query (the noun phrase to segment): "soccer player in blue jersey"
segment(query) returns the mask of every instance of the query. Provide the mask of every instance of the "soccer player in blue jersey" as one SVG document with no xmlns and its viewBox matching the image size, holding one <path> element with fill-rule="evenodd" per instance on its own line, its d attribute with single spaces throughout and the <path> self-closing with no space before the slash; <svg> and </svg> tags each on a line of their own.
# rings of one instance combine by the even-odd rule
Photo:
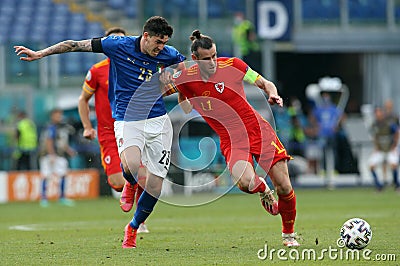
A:
<svg viewBox="0 0 400 266">
<path fill-rule="evenodd" d="M 173 29 L 163 17 L 155 16 L 148 19 L 144 24 L 142 35 L 138 36 L 111 36 L 78 41 L 67 40 L 38 51 L 34 51 L 23 46 L 14 46 L 16 54 L 24 61 L 33 61 L 50 55 L 71 52 L 87 52 L 104 53 L 110 60 L 109 87 L 109 98 L 113 116 L 115 120 L 114 129 L 124 177 L 133 187 L 137 182 L 137 174 L 141 161 L 149 169 L 145 189 L 140 198 L 133 218 L 126 226 L 122 248 L 135 248 L 137 231 L 140 224 L 145 221 L 152 211 L 160 195 L 163 181 L 167 174 L 169 167 L 172 138 L 172 126 L 162 98 L 157 75 L 165 67 L 182 62 L 186 58 L 174 48 L 166 44 L 173 33 Z"/>
</svg>

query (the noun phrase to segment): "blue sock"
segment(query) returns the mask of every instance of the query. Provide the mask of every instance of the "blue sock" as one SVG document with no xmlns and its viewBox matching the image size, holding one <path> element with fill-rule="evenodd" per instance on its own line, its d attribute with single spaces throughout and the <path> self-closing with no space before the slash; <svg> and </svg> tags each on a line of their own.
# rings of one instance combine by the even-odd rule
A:
<svg viewBox="0 0 400 266">
<path fill-rule="evenodd" d="M 269 175 L 268 175 L 264 178 L 266 182 L 266 183 L 271 190 L 274 190 L 275 189 L 271 179 Z"/>
<path fill-rule="evenodd" d="M 122 163 L 120 163 L 120 168 L 121 166 L 123 176 L 131 185 L 135 185 L 137 182 L 137 174 L 135 175 L 130 174 L 132 173 L 127 174 L 124 170 L 123 165 L 122 167 Z"/>
<path fill-rule="evenodd" d="M 398 178 L 398 171 L 397 169 L 393 169 L 393 180 L 396 188 L 399 188 L 400 186 Z"/>
<path fill-rule="evenodd" d="M 62 176 L 60 182 L 60 197 L 62 200 L 65 196 L 65 176 Z"/>
<path fill-rule="evenodd" d="M 371 173 L 373 177 L 375 184 L 375 185 L 378 189 L 382 189 L 383 187 L 381 183 L 380 185 L 380 183 L 377 176 L 376 172 L 373 170 L 371 170 Z"/>
<path fill-rule="evenodd" d="M 151 195 L 145 190 L 144 190 L 138 201 L 136 210 L 133 218 L 130 224 L 131 227 L 137 229 L 141 223 L 143 223 L 151 213 L 154 207 L 158 200 L 158 198 L 156 198 Z"/>
<path fill-rule="evenodd" d="M 47 184 L 47 180 L 45 177 L 42 181 L 42 184 L 41 197 L 42 200 L 46 200 L 47 199 L 46 192 Z"/>
</svg>

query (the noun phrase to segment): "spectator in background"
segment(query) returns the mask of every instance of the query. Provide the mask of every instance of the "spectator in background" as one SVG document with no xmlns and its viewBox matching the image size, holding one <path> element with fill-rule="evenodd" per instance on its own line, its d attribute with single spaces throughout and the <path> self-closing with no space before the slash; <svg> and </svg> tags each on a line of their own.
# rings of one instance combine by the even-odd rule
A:
<svg viewBox="0 0 400 266">
<path fill-rule="evenodd" d="M 305 148 L 306 136 L 304 131 L 305 121 L 304 115 L 302 111 L 301 103 L 297 97 L 292 96 L 290 99 L 289 106 L 287 110 L 290 117 L 291 125 L 290 135 L 289 140 L 288 150 L 290 155 L 296 155 L 304 157 L 305 155 Z"/>
<path fill-rule="evenodd" d="M 335 168 L 339 174 L 345 174 L 351 174 L 349 173 L 359 174 L 358 163 L 357 157 L 353 153 L 353 151 L 344 125 L 347 117 L 347 116 L 344 112 L 338 124 L 335 139 L 336 149 Z"/>
<path fill-rule="evenodd" d="M 342 118 L 342 113 L 333 102 L 329 93 L 327 92 L 321 92 L 321 101 L 317 103 L 312 113 L 318 125 L 318 137 L 321 144 L 323 148 L 323 153 L 325 157 L 324 164 L 324 169 L 327 177 L 328 187 L 333 187 L 333 178 L 335 167 L 335 159 L 337 155 L 336 144 L 336 135 L 340 121 Z"/>
<path fill-rule="evenodd" d="M 63 111 L 57 108 L 52 110 L 50 115 L 51 121 L 45 128 L 40 138 L 41 152 L 39 163 L 41 176 L 42 176 L 41 199 L 40 203 L 42 207 L 46 207 L 49 205 L 47 195 L 47 187 L 49 180 L 56 178 L 60 180 L 60 190 L 59 203 L 68 206 L 73 206 L 74 202 L 66 198 L 65 191 L 66 185 L 65 183 L 68 170 L 68 162 L 67 157 L 75 156 L 75 151 L 69 146 L 69 138 L 75 131 L 72 126 L 63 122 Z"/>
<path fill-rule="evenodd" d="M 383 189 L 384 185 L 380 181 L 376 172 L 376 168 L 380 165 L 383 166 L 387 161 L 392 171 L 395 188 L 398 192 L 400 187 L 398 176 L 399 156 L 397 148 L 399 138 L 398 125 L 389 117 L 385 116 L 384 110 L 380 107 L 375 107 L 375 120 L 373 124 L 371 129 L 373 137 L 374 147 L 374 151 L 369 158 L 369 165 L 371 173 L 375 183 L 376 188 L 379 192 Z"/>
<path fill-rule="evenodd" d="M 16 159 L 16 170 L 30 170 L 37 169 L 37 160 L 36 156 L 38 141 L 37 131 L 36 124 L 32 120 L 28 118 L 25 111 L 20 111 L 17 116 L 18 121 L 16 128 L 16 134 L 17 146 L 14 155 Z"/>
<path fill-rule="evenodd" d="M 304 128 L 304 131 L 306 138 L 305 153 L 305 157 L 308 161 L 309 173 L 316 174 L 318 173 L 320 166 L 320 162 L 322 158 L 322 148 L 318 138 L 319 134 L 319 128 L 318 123 L 315 117 L 310 111 L 308 116 L 307 123 Z"/>
<path fill-rule="evenodd" d="M 234 22 L 234 26 L 232 31 L 232 35 L 233 41 L 235 45 L 234 49 L 235 51 L 235 56 L 242 58 L 246 62 L 251 65 L 253 69 L 259 73 L 262 73 L 262 56 L 260 46 L 258 40 L 257 34 L 254 25 L 250 21 L 245 19 L 243 13 L 239 12 L 235 14 Z"/>
<path fill-rule="evenodd" d="M 399 126 L 399 117 L 395 112 L 393 106 L 393 102 L 391 99 L 387 99 L 384 103 L 384 114 L 386 118 L 387 119 L 391 122 L 390 123 L 397 125 L 398 128 Z M 382 167 L 383 177 L 383 183 L 385 184 L 389 183 L 388 179 L 387 178 L 387 171 L 388 165 L 386 161 Z"/>
<path fill-rule="evenodd" d="M 274 120 L 276 129 L 276 132 L 280 140 L 285 147 L 289 146 L 290 138 L 291 140 L 292 130 L 292 124 L 291 117 L 289 113 L 288 109 L 284 104 L 283 108 L 276 105 L 272 105 L 271 108 L 273 115 Z"/>
<path fill-rule="evenodd" d="M 395 112 L 393 106 L 393 101 L 390 99 L 389 99 L 385 101 L 384 106 L 384 110 L 385 116 L 390 122 L 394 124 L 399 125 L 399 117 Z"/>
<path fill-rule="evenodd" d="M 291 114 L 291 124 L 292 124 L 289 141 L 288 150 L 290 155 L 296 155 L 304 157 L 305 155 L 305 144 L 306 138 L 302 124 L 299 116 L 295 114 Z"/>
</svg>

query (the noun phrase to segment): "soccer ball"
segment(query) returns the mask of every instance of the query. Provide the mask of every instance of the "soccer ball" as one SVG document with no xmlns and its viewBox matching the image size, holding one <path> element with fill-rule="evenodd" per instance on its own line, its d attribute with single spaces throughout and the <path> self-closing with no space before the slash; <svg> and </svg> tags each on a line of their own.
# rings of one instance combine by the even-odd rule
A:
<svg viewBox="0 0 400 266">
<path fill-rule="evenodd" d="M 370 225 L 364 220 L 360 218 L 353 218 L 346 221 L 341 228 L 340 232 L 340 236 L 345 246 L 351 249 L 362 249 L 366 247 L 372 238 L 372 231 Z"/>
</svg>

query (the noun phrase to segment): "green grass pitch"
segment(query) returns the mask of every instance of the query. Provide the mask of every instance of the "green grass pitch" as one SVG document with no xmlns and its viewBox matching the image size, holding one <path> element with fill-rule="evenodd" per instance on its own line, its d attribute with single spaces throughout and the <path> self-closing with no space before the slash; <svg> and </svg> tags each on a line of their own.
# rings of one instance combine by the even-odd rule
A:
<svg viewBox="0 0 400 266">
<path fill-rule="evenodd" d="M 389 265 L 400 265 L 399 239 L 400 221 L 400 195 L 389 188 L 381 193 L 377 193 L 371 188 L 344 188 L 331 191 L 324 189 L 302 189 L 297 189 L 297 215 L 296 230 L 302 239 L 302 246 L 295 251 L 282 246 L 280 236 L 281 225 L 280 216 L 274 217 L 264 211 L 256 195 L 236 194 L 229 194 L 211 203 L 196 207 L 179 207 L 159 202 L 147 222 L 151 233 L 138 235 L 138 249 L 126 250 L 121 248 L 124 227 L 131 218 L 133 213 L 123 213 L 118 206 L 118 201 L 110 197 L 104 197 L 97 200 L 77 201 L 75 207 L 61 206 L 54 202 L 47 208 L 41 208 L 38 203 L 10 203 L 0 205 L 0 243 L 1 265 L 272 265 L 362 265 L 366 264 Z M 348 218 L 359 217 L 368 221 L 372 227 L 373 237 L 367 248 L 371 250 L 369 262 L 363 258 L 339 256 L 339 250 L 330 256 L 325 252 L 321 261 L 319 257 L 323 249 L 337 248 L 336 244 L 341 226 Z M 277 251 L 270 257 L 259 259 L 257 253 L 266 246 Z M 304 249 L 316 252 L 316 259 L 302 258 L 301 254 Z M 281 253 L 281 259 L 276 255 L 279 249 Z M 298 251 L 299 260 L 294 260 Z M 265 255 L 263 250 L 259 255 Z"/>
</svg>

